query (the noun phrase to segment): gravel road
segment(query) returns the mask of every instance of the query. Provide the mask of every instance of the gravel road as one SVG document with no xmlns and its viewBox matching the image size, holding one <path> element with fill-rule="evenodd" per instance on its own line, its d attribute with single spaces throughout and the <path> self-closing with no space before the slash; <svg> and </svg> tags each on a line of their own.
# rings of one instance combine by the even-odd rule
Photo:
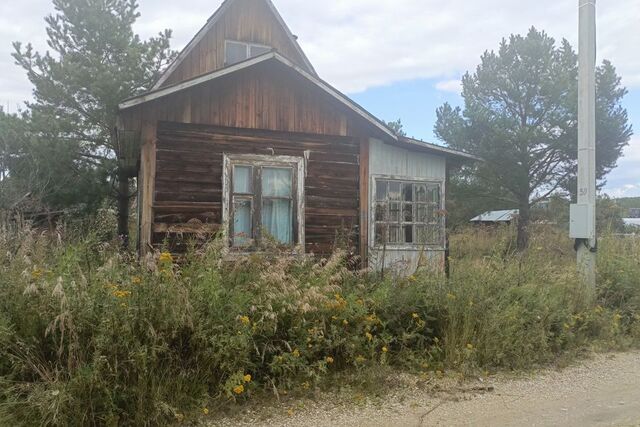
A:
<svg viewBox="0 0 640 427">
<path fill-rule="evenodd" d="M 218 420 L 214 425 L 319 426 L 549 426 L 587 427 L 592 426 L 640 426 L 640 352 L 601 354 L 563 370 L 545 370 L 523 378 L 492 377 L 482 380 L 460 383 L 443 380 L 425 387 L 424 381 L 404 377 L 399 383 L 404 384 L 382 400 L 340 403 L 342 398 L 324 394 L 313 400 L 294 403 L 290 402 L 269 410 L 252 409 L 233 419 Z"/>
</svg>

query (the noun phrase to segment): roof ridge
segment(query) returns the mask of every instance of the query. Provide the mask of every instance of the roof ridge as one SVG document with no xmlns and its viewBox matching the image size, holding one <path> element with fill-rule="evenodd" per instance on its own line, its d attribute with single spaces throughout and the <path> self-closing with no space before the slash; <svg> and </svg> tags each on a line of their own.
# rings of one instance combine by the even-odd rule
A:
<svg viewBox="0 0 640 427">
<path fill-rule="evenodd" d="M 163 72 L 151 89 L 152 90 L 160 89 L 162 84 L 170 77 L 177 67 L 181 64 L 191 51 L 195 47 L 214 25 L 235 0 L 224 0 L 215 12 L 211 15 L 200 29 L 181 51 L 173 62 Z M 294 47 L 301 57 L 306 66 L 310 69 L 312 73 L 317 77 L 317 73 L 306 55 L 284 20 L 271 0 L 260 0 L 266 2 L 267 6 L 283 29 L 288 39 L 292 42 Z"/>
</svg>

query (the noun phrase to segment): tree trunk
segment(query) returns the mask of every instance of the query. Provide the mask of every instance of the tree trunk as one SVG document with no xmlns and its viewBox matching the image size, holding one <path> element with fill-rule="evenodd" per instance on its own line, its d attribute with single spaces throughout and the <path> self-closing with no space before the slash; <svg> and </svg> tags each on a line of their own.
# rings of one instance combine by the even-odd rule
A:
<svg viewBox="0 0 640 427">
<path fill-rule="evenodd" d="M 517 222 L 517 247 L 518 251 L 523 251 L 527 248 L 529 239 L 528 231 L 528 227 L 530 222 L 530 208 L 528 200 L 524 200 L 519 203 L 519 214 Z"/>
<path fill-rule="evenodd" d="M 117 214 L 118 218 L 118 235 L 121 240 L 124 249 L 128 249 L 129 239 L 129 176 L 120 169 L 118 172 L 118 183 L 117 202 L 118 210 Z"/>
</svg>

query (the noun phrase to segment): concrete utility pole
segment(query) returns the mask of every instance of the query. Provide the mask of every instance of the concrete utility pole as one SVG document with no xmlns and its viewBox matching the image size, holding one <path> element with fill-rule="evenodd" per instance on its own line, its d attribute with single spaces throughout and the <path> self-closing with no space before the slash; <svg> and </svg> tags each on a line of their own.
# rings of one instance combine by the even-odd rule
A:
<svg viewBox="0 0 640 427">
<path fill-rule="evenodd" d="M 595 6 L 596 0 L 579 0 L 579 58 L 578 154 L 578 203 L 572 207 L 571 218 L 571 237 L 576 238 L 578 268 L 582 275 L 586 285 L 591 292 L 595 292 L 596 274 L 596 173 L 595 136 L 596 129 L 595 120 L 595 90 L 596 32 Z"/>
</svg>

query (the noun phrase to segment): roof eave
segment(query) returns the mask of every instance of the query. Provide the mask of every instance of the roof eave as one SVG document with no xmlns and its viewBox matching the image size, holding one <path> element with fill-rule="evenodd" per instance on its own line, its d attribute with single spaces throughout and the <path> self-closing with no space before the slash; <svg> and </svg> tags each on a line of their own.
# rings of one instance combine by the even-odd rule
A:
<svg viewBox="0 0 640 427">
<path fill-rule="evenodd" d="M 453 159 L 465 162 L 480 162 L 484 161 L 482 158 L 465 152 L 437 145 L 412 138 L 404 137 L 399 137 L 398 141 L 420 150 L 435 153 Z"/>
</svg>

